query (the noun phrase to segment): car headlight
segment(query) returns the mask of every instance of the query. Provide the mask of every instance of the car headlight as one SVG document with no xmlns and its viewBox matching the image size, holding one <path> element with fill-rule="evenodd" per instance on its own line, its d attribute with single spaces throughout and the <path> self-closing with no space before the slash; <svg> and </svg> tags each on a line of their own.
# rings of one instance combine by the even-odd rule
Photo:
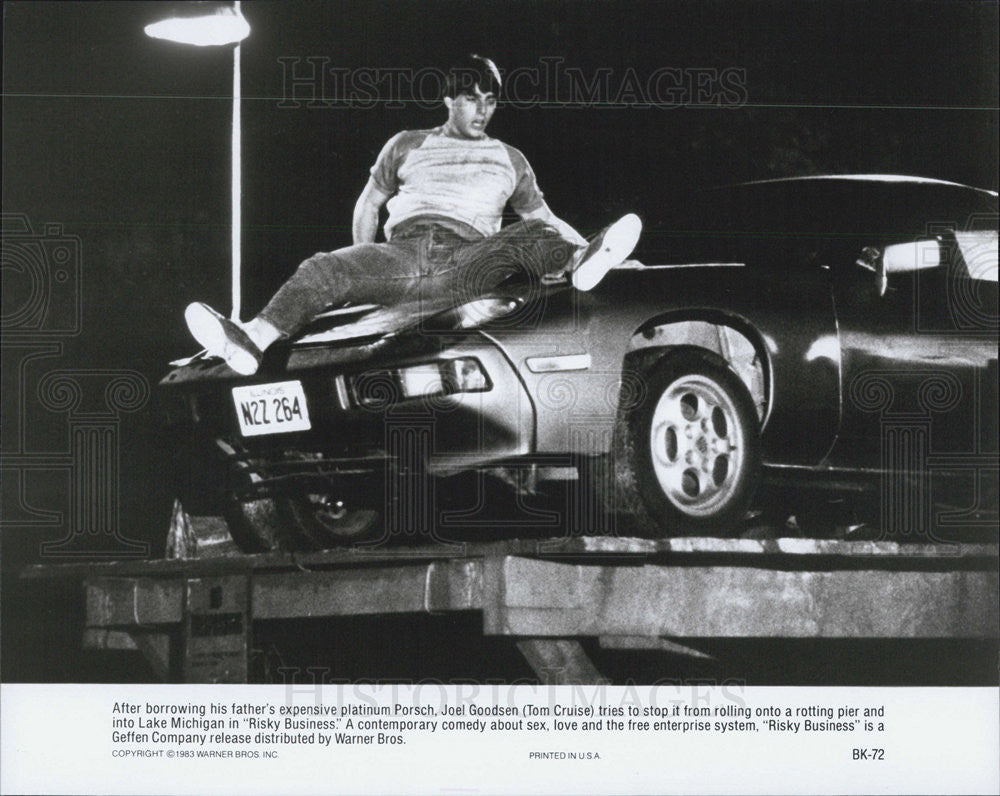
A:
<svg viewBox="0 0 1000 796">
<path fill-rule="evenodd" d="M 461 357 L 393 369 L 367 372 L 351 378 L 350 382 L 356 404 L 366 408 L 383 408 L 403 400 L 461 393 L 485 392 L 491 389 L 492 385 L 487 374 L 478 360 L 471 357 Z"/>
</svg>

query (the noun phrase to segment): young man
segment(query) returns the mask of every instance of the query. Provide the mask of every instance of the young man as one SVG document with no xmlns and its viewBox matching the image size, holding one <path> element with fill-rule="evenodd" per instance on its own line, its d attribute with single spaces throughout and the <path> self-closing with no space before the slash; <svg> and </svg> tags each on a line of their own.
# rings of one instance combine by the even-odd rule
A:
<svg viewBox="0 0 1000 796">
<path fill-rule="evenodd" d="M 222 357 L 234 371 L 246 375 L 256 372 L 265 349 L 280 338 L 293 336 L 327 306 L 347 302 L 389 305 L 421 296 L 452 295 L 456 303 L 478 297 L 518 272 L 537 279 L 568 273 L 576 288 L 589 291 L 612 268 L 629 256 L 641 232 L 641 223 L 635 215 L 627 215 L 588 242 L 552 212 L 544 200 L 528 162 L 519 151 L 485 134 L 496 107 L 502 76 L 489 58 L 472 55 L 449 71 L 443 100 L 449 116 L 440 128 L 400 132 L 385 145 L 356 204 L 353 217 L 353 245 L 328 253 L 319 253 L 303 262 L 257 317 L 244 324 L 232 322 L 201 302 L 189 305 L 184 316 L 192 334 L 209 354 Z M 387 206 L 386 243 L 374 243 L 381 207 Z M 500 229 L 502 213 L 507 203 L 523 220 Z"/>
</svg>

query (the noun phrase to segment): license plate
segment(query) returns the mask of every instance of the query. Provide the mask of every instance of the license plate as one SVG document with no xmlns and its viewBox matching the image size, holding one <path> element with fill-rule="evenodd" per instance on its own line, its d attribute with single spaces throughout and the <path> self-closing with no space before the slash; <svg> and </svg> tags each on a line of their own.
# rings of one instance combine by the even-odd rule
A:
<svg viewBox="0 0 1000 796">
<path fill-rule="evenodd" d="M 232 393 L 240 429 L 243 436 L 251 436 L 307 430 L 311 428 L 307 405 L 302 385 L 298 380 L 239 387 L 232 388 Z"/>
</svg>

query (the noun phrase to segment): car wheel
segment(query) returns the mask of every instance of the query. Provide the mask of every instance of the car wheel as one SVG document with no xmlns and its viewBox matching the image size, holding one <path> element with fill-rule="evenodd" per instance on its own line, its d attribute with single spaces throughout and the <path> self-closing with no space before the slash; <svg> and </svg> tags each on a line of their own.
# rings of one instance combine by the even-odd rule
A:
<svg viewBox="0 0 1000 796">
<path fill-rule="evenodd" d="M 615 479 L 617 498 L 640 532 L 647 535 L 696 534 L 727 535 L 741 532 L 743 522 L 760 480 L 760 441 L 758 415 L 746 386 L 721 359 L 707 352 L 683 351 L 662 360 L 647 373 L 645 393 L 621 422 L 615 448 Z"/>
<path fill-rule="evenodd" d="M 258 553 L 282 550 L 299 552 L 319 550 L 372 539 L 380 518 L 379 512 L 364 508 L 348 509 L 341 505 L 332 504 L 325 495 L 312 494 L 246 500 L 230 499 L 224 510 L 224 516 L 232 536 L 238 547 L 246 553 Z"/>
<path fill-rule="evenodd" d="M 325 549 L 374 539 L 379 530 L 381 515 L 379 511 L 365 506 L 351 507 L 325 494 L 305 492 L 278 499 L 278 516 L 295 535 L 300 549 Z"/>
</svg>

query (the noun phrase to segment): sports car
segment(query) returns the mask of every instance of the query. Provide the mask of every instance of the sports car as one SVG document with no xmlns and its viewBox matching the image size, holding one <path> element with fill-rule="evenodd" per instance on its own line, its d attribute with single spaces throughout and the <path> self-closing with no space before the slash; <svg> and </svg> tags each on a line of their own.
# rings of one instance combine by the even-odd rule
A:
<svg viewBox="0 0 1000 796">
<path fill-rule="evenodd" d="M 568 283 L 513 278 L 498 289 L 457 304 L 431 295 L 402 306 L 332 308 L 295 339 L 270 349 L 257 375 L 241 378 L 218 360 L 197 357 L 170 370 L 160 384 L 177 398 L 189 436 L 178 438 L 194 459 L 215 469 L 184 476 L 188 493 L 210 484 L 235 538 L 248 550 L 321 547 L 445 525 L 433 497 L 437 484 L 461 474 L 496 475 L 516 493 L 532 493 L 557 480 L 576 485 L 560 523 L 564 532 L 660 535 L 743 533 L 749 519 L 780 505 L 806 533 L 831 533 L 833 509 L 848 497 L 867 495 L 878 532 L 932 540 L 948 523 L 988 527 L 995 516 L 997 431 L 997 193 L 932 179 L 879 175 L 840 175 L 782 179 L 703 190 L 676 212 L 648 212 L 640 253 L 649 264 L 627 260 L 586 293 Z M 483 500 L 470 492 L 468 513 Z"/>
</svg>

